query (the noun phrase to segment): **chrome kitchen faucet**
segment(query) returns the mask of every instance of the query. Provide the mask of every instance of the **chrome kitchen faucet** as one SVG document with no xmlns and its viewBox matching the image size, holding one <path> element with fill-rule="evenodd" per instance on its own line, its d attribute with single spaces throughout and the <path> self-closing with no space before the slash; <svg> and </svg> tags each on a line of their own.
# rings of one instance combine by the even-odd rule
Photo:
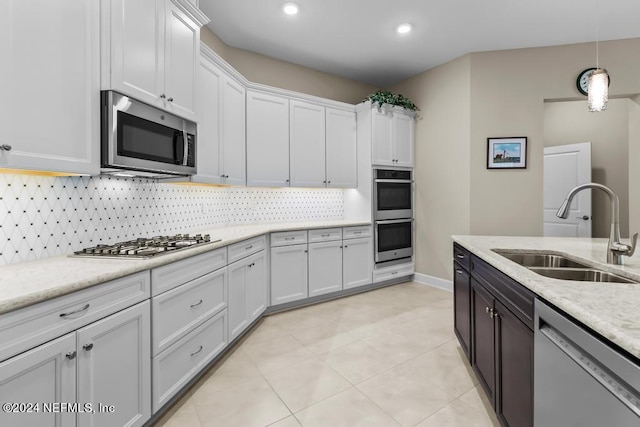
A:
<svg viewBox="0 0 640 427">
<path fill-rule="evenodd" d="M 638 233 L 635 233 L 632 238 L 632 246 L 620 242 L 619 211 L 619 200 L 617 195 L 609 188 L 603 185 L 596 183 L 588 183 L 577 186 L 570 191 L 563 203 L 556 213 L 556 216 L 563 219 L 567 219 L 569 215 L 570 205 L 576 194 L 582 190 L 590 188 L 594 188 L 602 190 L 609 196 L 611 208 L 611 227 L 607 250 L 607 263 L 619 265 L 623 264 L 623 256 L 632 256 L 635 250 L 638 236 Z"/>
</svg>

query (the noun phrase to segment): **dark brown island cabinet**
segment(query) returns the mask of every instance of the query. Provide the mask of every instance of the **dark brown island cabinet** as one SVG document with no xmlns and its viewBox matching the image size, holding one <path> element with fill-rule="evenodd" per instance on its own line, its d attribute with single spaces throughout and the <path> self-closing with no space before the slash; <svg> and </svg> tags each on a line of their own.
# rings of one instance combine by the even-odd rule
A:
<svg viewBox="0 0 640 427">
<path fill-rule="evenodd" d="M 470 362 L 480 382 L 495 410 L 500 423 L 505 427 L 533 427 L 533 398 L 534 294 L 523 286 L 487 263 L 474 255 L 458 244 L 454 243 L 453 255 L 454 259 L 454 329 L 462 348 Z"/>
</svg>

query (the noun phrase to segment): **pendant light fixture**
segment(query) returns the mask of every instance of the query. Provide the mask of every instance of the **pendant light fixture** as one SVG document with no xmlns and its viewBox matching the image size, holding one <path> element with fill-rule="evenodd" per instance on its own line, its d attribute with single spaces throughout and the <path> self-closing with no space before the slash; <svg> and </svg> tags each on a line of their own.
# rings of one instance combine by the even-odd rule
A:
<svg viewBox="0 0 640 427">
<path fill-rule="evenodd" d="M 598 112 L 606 110 L 608 99 L 609 76 L 606 69 L 599 67 L 599 50 L 598 5 L 598 0 L 596 0 L 596 69 L 588 76 L 588 107 L 590 112 Z"/>
</svg>

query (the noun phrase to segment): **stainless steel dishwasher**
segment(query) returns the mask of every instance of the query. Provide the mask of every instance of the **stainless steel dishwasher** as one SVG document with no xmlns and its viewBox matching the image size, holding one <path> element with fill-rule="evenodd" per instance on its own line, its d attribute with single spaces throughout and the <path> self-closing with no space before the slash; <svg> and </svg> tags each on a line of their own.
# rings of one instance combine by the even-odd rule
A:
<svg viewBox="0 0 640 427">
<path fill-rule="evenodd" d="M 583 328 L 542 302 L 535 300 L 534 395 L 534 427 L 640 427 L 640 366 L 633 360 L 617 351 Z"/>
</svg>

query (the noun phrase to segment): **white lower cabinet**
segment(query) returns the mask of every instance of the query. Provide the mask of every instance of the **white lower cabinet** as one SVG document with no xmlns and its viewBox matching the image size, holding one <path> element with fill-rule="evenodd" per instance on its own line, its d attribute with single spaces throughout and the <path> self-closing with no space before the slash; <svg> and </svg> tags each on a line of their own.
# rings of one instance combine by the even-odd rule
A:
<svg viewBox="0 0 640 427">
<path fill-rule="evenodd" d="M 228 265 L 229 282 L 228 303 L 228 314 L 229 318 L 228 331 L 229 343 L 237 337 L 256 319 L 263 313 L 267 306 L 268 283 L 266 273 L 266 252 L 262 250 L 257 253 Z"/>
<path fill-rule="evenodd" d="M 74 402 L 76 398 L 76 359 L 67 357 L 76 351 L 76 340 L 75 333 L 70 333 L 61 337 L 0 363 L 0 401 L 8 403 L 63 402 Z M 4 426 L 25 427 L 71 427 L 76 425 L 74 413 L 64 412 L 44 412 L 42 406 L 38 413 L 27 413 L 17 406 L 11 408 L 11 413 L 4 410 L 0 412 L 0 425 Z"/>
<path fill-rule="evenodd" d="M 151 416 L 150 323 L 149 301 L 145 301 L 88 325 L 82 328 L 0 363 L 0 398 L 3 402 L 40 403 L 39 412 L 17 414 L 0 412 L 0 425 L 23 426 L 33 427 L 40 426 L 142 426 Z M 43 405 L 56 403 L 72 405 L 77 402 L 79 411 L 72 410 L 72 406 L 62 407 L 53 406 L 47 412 Z M 109 409 L 100 411 L 109 404 Z"/>
<path fill-rule="evenodd" d="M 342 240 L 315 243 L 308 244 L 309 282 L 309 297 L 338 291 L 342 289 L 342 266 L 343 262 L 342 257 Z"/>
<path fill-rule="evenodd" d="M 308 280 L 307 243 L 295 245 L 274 247 L 271 248 L 271 305 L 276 305 L 308 298 L 309 294 L 308 285 Z"/>
<path fill-rule="evenodd" d="M 358 238 L 358 239 L 343 240 L 343 289 L 348 289 L 369 284 L 371 284 L 372 278 L 373 243 L 371 238 Z"/>
</svg>

